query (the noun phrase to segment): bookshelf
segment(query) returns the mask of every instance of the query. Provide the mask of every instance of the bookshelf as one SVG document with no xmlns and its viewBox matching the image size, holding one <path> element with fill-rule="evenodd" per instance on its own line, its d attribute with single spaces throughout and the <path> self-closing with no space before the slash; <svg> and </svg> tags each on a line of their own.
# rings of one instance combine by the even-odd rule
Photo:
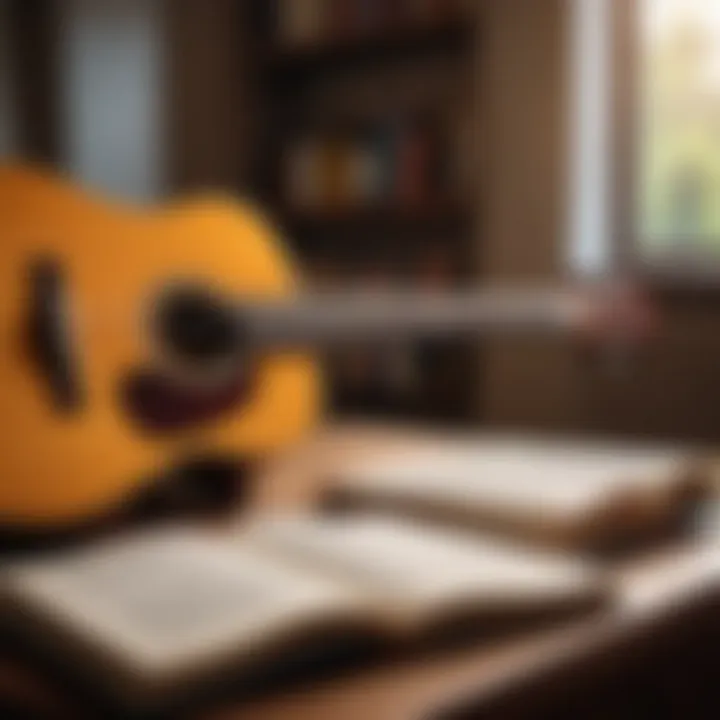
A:
<svg viewBox="0 0 720 720">
<path fill-rule="evenodd" d="M 478 220 L 473 137 L 477 120 L 474 85 L 478 30 L 472 1 L 451 0 L 255 0 L 252 17 L 258 110 L 252 189 L 276 217 L 307 272 L 308 284 L 370 289 L 398 283 L 450 290 L 475 280 L 475 236 Z M 400 417 L 463 420 L 473 413 L 478 379 L 476 352 L 469 347 L 422 345 L 378 351 L 352 350 L 339 352 L 328 361 L 337 410 L 354 414 L 381 412 Z"/>
</svg>

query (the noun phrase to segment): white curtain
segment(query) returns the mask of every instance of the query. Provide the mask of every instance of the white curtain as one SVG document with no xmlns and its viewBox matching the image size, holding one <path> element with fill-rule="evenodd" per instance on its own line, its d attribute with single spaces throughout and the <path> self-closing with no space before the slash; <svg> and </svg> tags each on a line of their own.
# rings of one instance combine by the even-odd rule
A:
<svg viewBox="0 0 720 720">
<path fill-rule="evenodd" d="M 584 274 L 598 274 L 608 269 L 612 245 L 612 194 L 610 185 L 612 170 L 611 145 L 612 92 L 611 51 L 612 0 L 567 0 L 570 19 L 570 66 L 569 71 L 570 95 L 570 181 L 568 186 L 569 230 L 569 254 L 572 270 Z"/>
<path fill-rule="evenodd" d="M 165 91 L 163 33 L 163 2 L 157 0 L 65 0 L 61 5 L 63 16 L 58 63 L 61 116 L 61 152 L 63 163 L 78 180 L 112 196 L 130 200 L 152 201 L 162 196 L 165 190 L 164 95 Z"/>
</svg>

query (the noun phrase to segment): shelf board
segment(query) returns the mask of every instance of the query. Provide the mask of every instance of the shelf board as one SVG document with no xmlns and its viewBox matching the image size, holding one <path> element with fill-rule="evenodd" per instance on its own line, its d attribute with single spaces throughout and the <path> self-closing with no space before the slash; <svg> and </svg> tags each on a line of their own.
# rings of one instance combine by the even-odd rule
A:
<svg viewBox="0 0 720 720">
<path fill-rule="evenodd" d="M 275 79 L 295 82 L 322 73 L 344 71 L 408 56 L 460 50 L 470 46 L 473 26 L 467 18 L 459 17 L 432 24 L 413 26 L 375 34 L 361 35 L 353 38 L 285 48 L 274 48 L 268 55 L 267 69 Z"/>
<path fill-rule="evenodd" d="M 420 210 L 405 211 L 389 208 L 372 208 L 322 214 L 290 212 L 278 213 L 280 225 L 291 246 L 305 257 L 324 256 L 351 259 L 361 263 L 363 259 L 384 257 L 392 262 L 392 258 L 422 255 L 439 244 L 447 248 L 453 258 L 460 263 L 457 270 L 462 276 L 464 260 L 459 259 L 469 257 L 474 233 L 473 212 L 467 207 L 446 206 Z"/>
<path fill-rule="evenodd" d="M 422 232 L 446 231 L 468 227 L 471 215 L 467 207 L 457 203 L 411 208 L 384 206 L 359 208 L 339 209 L 335 211 L 300 211 L 289 209 L 280 212 L 280 216 L 287 227 L 295 231 L 325 233 L 342 233 L 374 231 L 408 231 L 413 233 Z"/>
</svg>

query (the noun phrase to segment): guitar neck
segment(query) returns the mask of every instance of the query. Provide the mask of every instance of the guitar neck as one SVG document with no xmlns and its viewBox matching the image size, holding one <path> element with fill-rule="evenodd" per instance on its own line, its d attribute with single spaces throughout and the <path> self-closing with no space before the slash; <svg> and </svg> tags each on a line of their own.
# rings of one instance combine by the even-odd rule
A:
<svg viewBox="0 0 720 720">
<path fill-rule="evenodd" d="M 233 300 L 200 290 L 178 288 L 165 297 L 156 314 L 154 328 L 166 355 L 189 367 L 206 368 L 225 362 L 234 362 L 254 353 L 322 349 L 351 344 L 383 344 L 421 340 L 478 339 L 489 337 L 563 336 L 577 334 L 610 346 L 624 347 L 651 325 L 641 304 L 637 309 L 621 298 L 600 300 L 568 289 L 529 288 L 495 288 L 443 294 L 414 291 L 306 294 L 287 300 Z"/>
<path fill-rule="evenodd" d="M 236 310 L 237 322 L 249 347 L 257 349 L 280 349 L 329 347 L 349 343 L 381 343 L 405 341 L 460 338 L 479 338 L 490 335 L 562 334 L 578 329 L 587 315 L 588 307 L 576 294 L 554 290 L 513 291 L 483 290 L 444 295 L 410 291 L 402 292 L 363 294 L 316 294 L 298 298 L 290 302 L 244 304 Z"/>
</svg>

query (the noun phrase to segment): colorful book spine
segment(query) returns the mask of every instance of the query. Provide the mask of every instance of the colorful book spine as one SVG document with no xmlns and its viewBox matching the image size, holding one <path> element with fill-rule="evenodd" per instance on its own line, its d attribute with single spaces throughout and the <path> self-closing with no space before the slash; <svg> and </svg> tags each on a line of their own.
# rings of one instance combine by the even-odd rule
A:
<svg viewBox="0 0 720 720">
<path fill-rule="evenodd" d="M 354 144 L 350 169 L 351 202 L 356 207 L 368 207 L 376 206 L 380 199 L 379 193 L 381 168 L 377 154 L 365 138 L 361 138 Z"/>
<path fill-rule="evenodd" d="M 406 128 L 398 149 L 396 175 L 396 195 L 399 206 L 406 208 L 416 208 L 423 205 L 428 198 L 428 178 L 430 162 L 430 150 L 425 130 L 422 126 L 412 123 Z"/>
<path fill-rule="evenodd" d="M 317 142 L 312 140 L 300 141 L 289 151 L 286 166 L 285 192 L 288 204 L 293 208 L 302 212 L 314 210 L 321 204 L 323 191 L 322 184 L 321 151 Z"/>
<path fill-rule="evenodd" d="M 376 144 L 378 156 L 379 171 L 378 178 L 378 196 L 384 204 L 392 204 L 395 200 L 397 181 L 398 151 L 402 138 L 402 127 L 397 121 L 391 121 L 378 128 Z"/>
<path fill-rule="evenodd" d="M 357 35 L 358 27 L 358 3 L 351 0 L 335 0 L 326 4 L 328 35 L 332 43 L 336 43 L 351 40 Z"/>
<path fill-rule="evenodd" d="M 332 213 L 347 208 L 351 193 L 350 182 L 351 148 L 346 139 L 341 137 L 330 137 L 324 143 L 323 164 L 324 208 Z"/>
</svg>

